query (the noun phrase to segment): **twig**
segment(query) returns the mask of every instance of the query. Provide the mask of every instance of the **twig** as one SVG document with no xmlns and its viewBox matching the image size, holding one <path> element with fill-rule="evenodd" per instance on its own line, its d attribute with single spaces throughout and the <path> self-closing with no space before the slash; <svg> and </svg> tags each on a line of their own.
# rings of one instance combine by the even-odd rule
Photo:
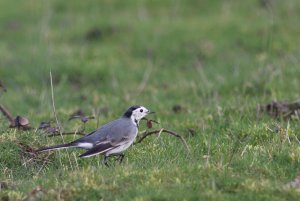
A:
<svg viewBox="0 0 300 201">
<path fill-rule="evenodd" d="M 61 127 L 59 122 L 58 119 L 56 111 L 55 103 L 54 98 L 54 91 L 53 87 L 52 74 L 50 70 L 50 76 L 51 92 L 52 104 L 54 116 L 55 116 L 56 123 L 59 131 L 59 133 L 61 136 L 63 143 L 65 143 L 61 130 Z"/>
<path fill-rule="evenodd" d="M 36 175 L 37 177 L 44 168 L 45 167 L 46 167 L 48 161 L 46 160 L 45 159 L 42 165 L 38 171 L 37 171 Z M 50 155 L 50 154 L 46 157 L 47 160 L 48 158 Z"/>
<path fill-rule="evenodd" d="M 162 128 L 161 128 L 158 134 L 158 136 L 159 138 L 164 129 Z"/>
<path fill-rule="evenodd" d="M 143 134 L 135 143 L 136 144 L 140 143 L 147 137 L 154 134 L 158 134 L 159 135 L 164 132 L 173 136 L 179 138 L 185 147 L 188 153 L 190 153 L 190 149 L 187 143 L 184 138 L 180 135 L 176 133 L 173 131 L 168 130 L 163 128 L 162 128 L 158 130 L 149 131 L 145 131 Z"/>
<path fill-rule="evenodd" d="M 300 141 L 296 135 L 294 133 L 294 136 L 297 142 L 300 144 Z"/>
<path fill-rule="evenodd" d="M 49 137 L 59 136 L 64 135 L 75 135 L 73 134 L 78 135 L 85 135 L 85 133 L 81 132 L 82 131 L 78 132 L 74 131 L 76 132 L 65 132 L 57 133 L 53 133 L 46 135 Z"/>
<path fill-rule="evenodd" d="M 62 134 L 61 127 L 59 123 L 56 111 L 55 103 L 54 98 L 54 91 L 53 87 L 52 74 L 50 69 L 50 77 L 51 91 L 51 95 L 52 101 L 53 111 L 55 118 L 56 122 L 59 132 L 60 135 L 64 144 L 65 144 L 64 138 Z M 70 164 L 73 171 L 73 165 L 72 167 L 71 160 L 69 154 L 67 154 L 69 161 Z M 62 165 L 61 156 L 60 158 L 59 156 L 61 167 Z M 59 154 L 60 156 L 60 151 Z"/>
<path fill-rule="evenodd" d="M 145 117 L 144 116 L 141 120 L 149 121 L 153 122 L 157 124 L 159 124 L 159 122 L 155 120 L 149 119 Z"/>
<path fill-rule="evenodd" d="M 85 132 L 85 126 L 83 126 L 79 131 L 79 129 L 78 127 L 75 131 L 65 132 L 58 132 L 60 131 L 52 132 L 48 132 L 47 136 L 50 137 L 58 136 L 63 135 L 85 135 L 84 130 Z"/>
<path fill-rule="evenodd" d="M 291 143 L 289 136 L 289 132 L 288 134 L 290 126 L 289 120 L 287 124 L 286 135 L 287 139 L 289 144 L 291 144 Z"/>
<path fill-rule="evenodd" d="M 2 105 L 0 103 L 0 110 L 6 118 L 10 121 L 11 125 L 14 124 L 14 120 L 15 121 L 13 117 L 9 111 Z"/>
</svg>

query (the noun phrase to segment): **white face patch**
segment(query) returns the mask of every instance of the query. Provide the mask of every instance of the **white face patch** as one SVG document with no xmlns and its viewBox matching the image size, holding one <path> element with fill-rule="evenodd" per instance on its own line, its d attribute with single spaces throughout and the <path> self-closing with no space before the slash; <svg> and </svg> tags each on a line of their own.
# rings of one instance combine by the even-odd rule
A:
<svg viewBox="0 0 300 201">
<path fill-rule="evenodd" d="M 131 119 L 135 122 L 133 123 L 138 124 L 139 121 L 144 117 L 149 114 L 149 110 L 146 108 L 142 106 L 138 108 L 132 112 Z"/>
</svg>

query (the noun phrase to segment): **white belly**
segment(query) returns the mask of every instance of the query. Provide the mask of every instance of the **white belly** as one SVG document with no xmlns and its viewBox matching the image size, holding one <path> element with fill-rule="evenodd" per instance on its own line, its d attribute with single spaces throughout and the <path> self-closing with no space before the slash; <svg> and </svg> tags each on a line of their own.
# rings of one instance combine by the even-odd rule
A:
<svg viewBox="0 0 300 201">
<path fill-rule="evenodd" d="M 126 143 L 123 144 L 115 148 L 110 150 L 105 153 L 105 156 L 108 156 L 114 154 L 118 154 L 123 152 L 130 147 L 130 146 L 134 141 L 135 138 L 137 134 L 137 132 L 134 138 Z"/>
<path fill-rule="evenodd" d="M 131 143 L 127 143 L 120 146 L 111 150 L 108 151 L 104 154 L 107 156 L 121 153 L 127 149 L 132 143 L 131 141 Z"/>
</svg>

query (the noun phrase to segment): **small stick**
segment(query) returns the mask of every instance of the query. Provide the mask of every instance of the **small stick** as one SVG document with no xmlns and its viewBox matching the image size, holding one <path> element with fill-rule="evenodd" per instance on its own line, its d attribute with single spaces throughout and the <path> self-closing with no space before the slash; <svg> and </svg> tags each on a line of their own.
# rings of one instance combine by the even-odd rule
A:
<svg viewBox="0 0 300 201">
<path fill-rule="evenodd" d="M 54 94 L 53 84 L 52 73 L 50 69 L 50 79 L 51 93 L 52 105 L 53 109 L 53 113 L 55 117 L 56 122 L 59 132 L 60 135 L 64 144 L 65 144 L 65 141 L 63 135 L 62 136 L 61 126 L 58 119 L 56 111 L 55 103 Z M 72 171 L 73 169 L 73 168 L 69 154 L 67 154 Z M 62 162 L 61 157 L 59 157 L 60 163 L 62 167 Z M 60 151 L 59 154 L 60 155 Z"/>
<path fill-rule="evenodd" d="M 158 136 L 159 138 L 161 134 L 164 129 L 162 128 L 161 128 L 158 134 Z"/>
<path fill-rule="evenodd" d="M 78 135 L 84 135 L 86 134 L 80 131 L 78 132 L 74 131 L 76 132 L 69 132 L 55 133 L 49 134 L 46 136 L 51 137 L 65 135 L 75 135 L 73 134 Z"/>
<path fill-rule="evenodd" d="M 289 144 L 291 144 L 291 143 L 289 136 L 289 132 L 288 134 L 290 126 L 289 120 L 287 124 L 286 135 L 287 139 Z"/>
<path fill-rule="evenodd" d="M 146 131 L 145 131 L 141 137 L 137 140 L 138 141 L 134 143 L 136 144 L 141 143 L 146 137 L 151 135 L 154 134 L 159 134 L 159 135 L 164 132 L 180 139 L 183 144 L 188 152 L 189 154 L 190 152 L 190 150 L 188 145 L 184 138 L 180 135 L 176 133 L 173 131 L 168 130 L 163 128 L 162 128 L 158 130 L 148 131 L 150 132 Z"/>
<path fill-rule="evenodd" d="M 51 137 L 65 135 L 75 135 L 73 134 L 78 135 L 85 135 L 84 130 L 85 132 L 85 126 L 79 130 L 79 129 L 78 127 L 75 131 L 65 132 L 60 132 L 48 133 L 48 135 L 46 136 Z"/>
<path fill-rule="evenodd" d="M 15 120 L 14 119 L 10 112 L 2 105 L 0 103 L 0 110 L 6 118 L 10 121 L 11 125 L 13 125 Z"/>
<path fill-rule="evenodd" d="M 294 133 L 294 136 L 297 142 L 300 144 L 300 141 L 296 135 Z"/>
<path fill-rule="evenodd" d="M 59 132 L 61 136 L 63 143 L 65 143 L 61 130 L 61 127 L 57 116 L 55 104 L 54 95 L 53 83 L 52 78 L 52 73 L 50 70 L 50 79 L 51 91 L 52 105 L 53 113 L 55 117 L 56 123 L 58 127 Z"/>
</svg>

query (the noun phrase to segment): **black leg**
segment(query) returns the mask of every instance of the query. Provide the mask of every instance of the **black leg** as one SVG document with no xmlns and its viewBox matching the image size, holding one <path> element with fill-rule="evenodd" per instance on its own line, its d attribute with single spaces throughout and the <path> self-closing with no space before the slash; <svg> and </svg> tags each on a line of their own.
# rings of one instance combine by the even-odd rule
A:
<svg viewBox="0 0 300 201">
<path fill-rule="evenodd" d="M 109 167 L 108 160 L 110 156 L 117 156 L 116 160 L 120 162 L 118 163 L 121 164 L 125 156 L 125 154 L 121 153 L 121 154 L 106 156 L 105 154 L 102 162 L 102 164 L 103 164 L 108 167 Z"/>
<path fill-rule="evenodd" d="M 109 167 L 108 163 L 108 159 L 109 157 L 104 155 L 103 161 L 102 162 L 105 166 Z"/>
<path fill-rule="evenodd" d="M 119 155 L 118 159 L 120 164 L 121 164 L 125 156 L 123 153 Z"/>
</svg>

